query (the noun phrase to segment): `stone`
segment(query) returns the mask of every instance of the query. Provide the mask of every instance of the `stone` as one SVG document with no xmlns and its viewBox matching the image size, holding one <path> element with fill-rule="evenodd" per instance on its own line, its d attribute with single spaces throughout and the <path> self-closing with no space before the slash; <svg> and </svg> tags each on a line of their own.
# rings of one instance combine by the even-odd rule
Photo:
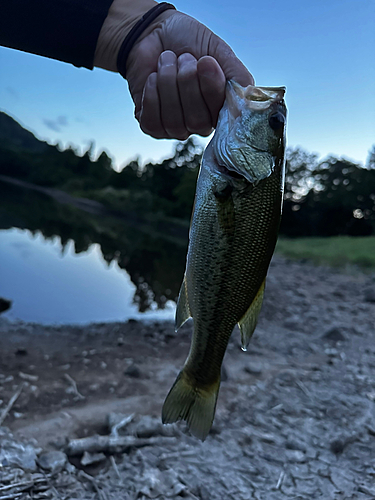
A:
<svg viewBox="0 0 375 500">
<path fill-rule="evenodd" d="M 296 450 L 304 452 L 306 452 L 306 447 L 304 444 L 297 441 L 290 437 L 289 437 L 286 442 L 285 445 L 286 448 L 290 450 Z"/>
<path fill-rule="evenodd" d="M 26 356 L 28 353 L 27 349 L 23 347 L 18 347 L 15 352 L 15 355 L 18 356 Z"/>
<path fill-rule="evenodd" d="M 46 471 L 54 473 L 63 470 L 67 462 L 67 458 L 66 454 L 61 451 L 54 451 L 44 452 L 39 456 L 37 461 L 39 466 Z"/>
<path fill-rule="evenodd" d="M 141 371 L 139 367 L 135 364 L 133 364 L 128 367 L 128 368 L 125 369 L 124 374 L 130 377 L 135 378 L 140 378 L 141 376 Z"/>
<path fill-rule="evenodd" d="M 332 453 L 337 454 L 341 454 L 343 451 L 345 447 L 346 443 L 345 441 L 339 438 L 331 441 L 330 445 L 330 449 Z"/>
<path fill-rule="evenodd" d="M 302 463 L 306 461 L 306 458 L 305 453 L 299 450 L 295 450 L 287 449 L 285 451 L 286 458 L 287 458 L 289 462 L 293 462 Z"/>
<path fill-rule="evenodd" d="M 104 453 L 92 453 L 85 451 L 81 459 L 81 464 L 84 466 L 95 464 L 103 461 L 107 459 Z"/>
<path fill-rule="evenodd" d="M 249 364 L 243 369 L 248 373 L 254 375 L 261 375 L 262 373 L 262 364 L 260 363 L 253 362 Z"/>
<path fill-rule="evenodd" d="M 322 335 L 322 340 L 327 340 L 335 343 L 337 342 L 341 342 L 346 340 L 346 338 L 341 331 L 339 327 L 335 326 L 330 328 Z"/>
<path fill-rule="evenodd" d="M 0 470 L 5 470 L 5 467 L 17 467 L 27 472 L 33 472 L 37 470 L 37 466 L 36 462 L 37 458 L 37 449 L 30 444 L 16 441 L 12 434 L 5 428 L 0 427 Z"/>
</svg>

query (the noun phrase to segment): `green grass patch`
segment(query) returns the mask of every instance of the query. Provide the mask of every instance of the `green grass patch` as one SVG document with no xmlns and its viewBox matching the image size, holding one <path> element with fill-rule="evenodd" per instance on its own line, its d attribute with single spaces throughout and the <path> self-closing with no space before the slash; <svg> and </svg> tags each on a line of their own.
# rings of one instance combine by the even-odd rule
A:
<svg viewBox="0 0 375 500">
<path fill-rule="evenodd" d="M 356 266 L 363 268 L 370 269 L 375 268 L 375 236 L 359 237 L 338 236 L 336 237 L 327 237 L 325 238 L 315 237 L 288 239 L 281 237 L 278 241 L 276 248 L 276 252 L 290 258 L 297 259 L 307 259 L 312 261 L 316 264 L 330 265 L 335 267 Z"/>
</svg>

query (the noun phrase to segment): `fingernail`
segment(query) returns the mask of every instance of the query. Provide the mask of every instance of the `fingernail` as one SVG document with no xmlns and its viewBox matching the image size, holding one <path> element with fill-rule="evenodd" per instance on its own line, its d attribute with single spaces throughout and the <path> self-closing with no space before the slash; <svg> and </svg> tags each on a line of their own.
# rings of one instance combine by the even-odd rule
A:
<svg viewBox="0 0 375 500">
<path fill-rule="evenodd" d="M 157 85 L 157 73 L 155 72 L 150 74 L 146 82 L 146 85 L 150 87 L 156 87 Z"/>
<path fill-rule="evenodd" d="M 225 77 L 222 70 L 220 66 L 216 60 L 209 56 L 204 56 L 198 60 L 197 65 L 197 70 L 199 77 L 218 80 L 220 78 L 225 81 Z"/>
<path fill-rule="evenodd" d="M 162 52 L 159 58 L 159 65 L 162 66 L 170 66 L 175 64 L 176 62 L 176 55 L 171 51 L 164 51 L 166 52 Z"/>
<path fill-rule="evenodd" d="M 188 53 L 184 53 L 180 55 L 178 59 L 178 64 L 179 68 L 182 64 L 185 64 L 191 62 L 195 62 L 197 61 L 195 57 L 192 54 Z"/>
</svg>

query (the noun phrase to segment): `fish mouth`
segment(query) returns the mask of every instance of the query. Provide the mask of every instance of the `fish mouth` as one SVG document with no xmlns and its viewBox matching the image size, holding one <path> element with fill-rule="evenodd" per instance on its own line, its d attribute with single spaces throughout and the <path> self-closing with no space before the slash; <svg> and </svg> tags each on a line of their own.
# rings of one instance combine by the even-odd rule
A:
<svg viewBox="0 0 375 500">
<path fill-rule="evenodd" d="M 240 113 L 244 103 L 247 108 L 254 110 L 263 110 L 269 108 L 272 104 L 283 103 L 284 96 L 286 91 L 286 87 L 259 87 L 250 85 L 246 87 L 243 87 L 231 79 L 227 84 L 226 97 L 228 104 L 228 108 L 234 118 L 240 114 Z"/>
<path fill-rule="evenodd" d="M 286 110 L 284 102 L 285 87 L 257 87 L 253 86 L 243 87 L 232 80 L 227 82 L 225 104 L 220 112 L 217 130 L 212 141 L 214 157 L 217 171 L 229 180 L 240 182 L 253 183 L 268 177 L 273 171 L 275 154 L 281 144 L 285 128 Z"/>
</svg>

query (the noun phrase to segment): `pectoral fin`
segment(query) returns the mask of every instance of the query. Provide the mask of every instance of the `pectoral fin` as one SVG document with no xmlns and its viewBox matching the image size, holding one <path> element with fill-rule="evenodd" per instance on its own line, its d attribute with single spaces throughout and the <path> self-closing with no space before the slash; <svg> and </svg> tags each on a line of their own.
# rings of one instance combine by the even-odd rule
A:
<svg viewBox="0 0 375 500">
<path fill-rule="evenodd" d="M 184 277 L 181 287 L 178 300 L 176 312 L 175 323 L 175 331 L 177 332 L 178 330 L 191 316 L 187 293 L 186 278 Z"/>
<path fill-rule="evenodd" d="M 242 350 L 246 351 L 252 335 L 255 329 L 262 304 L 265 286 L 265 278 L 249 308 L 245 314 L 241 319 L 238 324 L 240 329 L 241 335 L 241 346 Z"/>
</svg>

